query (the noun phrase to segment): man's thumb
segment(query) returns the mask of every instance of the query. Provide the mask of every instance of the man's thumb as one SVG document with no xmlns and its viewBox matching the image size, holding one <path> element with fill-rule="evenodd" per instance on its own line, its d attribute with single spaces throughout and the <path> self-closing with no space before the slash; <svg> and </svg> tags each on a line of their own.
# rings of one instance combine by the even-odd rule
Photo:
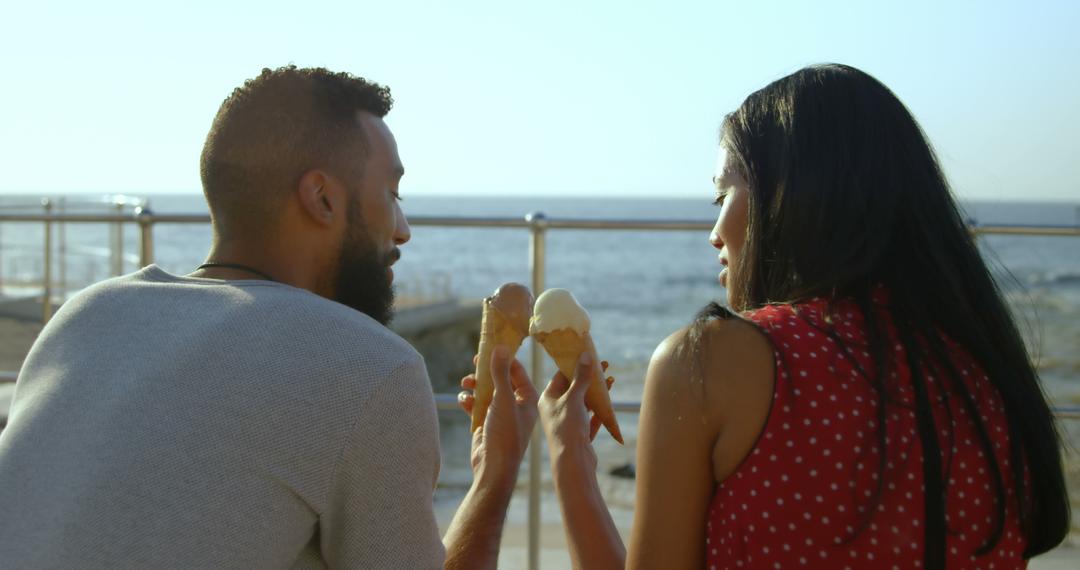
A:
<svg viewBox="0 0 1080 570">
<path fill-rule="evenodd" d="M 514 391 L 510 379 L 510 354 L 508 348 L 502 345 L 497 345 L 492 352 L 490 367 L 494 388 L 494 398 L 508 398 L 512 397 Z"/>
</svg>

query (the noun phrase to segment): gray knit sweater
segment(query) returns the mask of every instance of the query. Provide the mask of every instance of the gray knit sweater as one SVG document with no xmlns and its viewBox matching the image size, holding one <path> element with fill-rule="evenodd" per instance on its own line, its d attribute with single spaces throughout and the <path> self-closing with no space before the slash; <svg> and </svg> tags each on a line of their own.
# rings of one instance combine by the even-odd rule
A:
<svg viewBox="0 0 1080 570">
<path fill-rule="evenodd" d="M 444 554 L 431 504 L 439 467 L 438 427 L 431 389 L 421 356 L 401 338 L 363 314 L 300 289 L 266 281 L 223 281 L 176 277 L 154 267 L 91 287 L 64 305 L 38 338 L 19 375 L 8 426 L 0 436 L 0 568 L 441 568 Z"/>
</svg>

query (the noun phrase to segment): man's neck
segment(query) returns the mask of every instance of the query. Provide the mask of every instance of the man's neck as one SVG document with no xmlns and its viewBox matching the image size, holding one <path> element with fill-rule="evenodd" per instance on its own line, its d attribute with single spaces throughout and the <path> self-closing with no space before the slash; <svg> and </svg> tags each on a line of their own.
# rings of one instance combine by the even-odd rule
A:
<svg viewBox="0 0 1080 570">
<path fill-rule="evenodd" d="M 195 277 L 226 280 L 266 279 L 300 288 L 306 289 L 320 295 L 325 294 L 320 290 L 318 275 L 314 260 L 304 259 L 264 245 L 257 248 L 232 242 L 230 243 L 215 243 L 204 261 L 207 265 L 192 272 L 191 276 Z"/>
</svg>

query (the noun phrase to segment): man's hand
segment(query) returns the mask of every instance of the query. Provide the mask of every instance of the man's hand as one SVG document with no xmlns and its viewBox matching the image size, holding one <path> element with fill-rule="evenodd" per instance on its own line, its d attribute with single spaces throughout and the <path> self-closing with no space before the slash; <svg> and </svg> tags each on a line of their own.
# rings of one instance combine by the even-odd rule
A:
<svg viewBox="0 0 1080 570">
<path fill-rule="evenodd" d="M 494 569 L 497 563 L 500 541 L 507 508 L 516 482 L 519 468 L 537 418 L 537 392 L 519 361 L 511 359 L 507 347 L 498 345 L 493 352 L 491 364 L 494 392 L 483 426 L 473 432 L 471 457 L 474 477 L 473 484 L 458 510 L 444 538 L 447 554 L 446 569 Z M 458 397 L 460 406 L 471 415 L 473 395 L 463 391 Z M 467 376 L 462 382 L 462 387 L 469 391 L 475 387 L 475 377 Z"/>
<path fill-rule="evenodd" d="M 507 347 L 497 346 L 492 353 L 491 370 L 494 386 L 494 393 L 483 426 L 473 432 L 471 459 L 474 476 L 477 480 L 492 478 L 496 481 L 508 481 L 511 487 L 516 481 L 517 474 L 538 415 L 537 406 L 538 394 L 521 363 L 515 359 L 511 360 Z M 460 406 L 466 413 L 471 415 L 473 400 L 471 392 L 463 391 L 458 396 Z M 465 377 L 460 384 L 468 391 L 475 387 L 475 378 L 471 375 Z"/>
</svg>

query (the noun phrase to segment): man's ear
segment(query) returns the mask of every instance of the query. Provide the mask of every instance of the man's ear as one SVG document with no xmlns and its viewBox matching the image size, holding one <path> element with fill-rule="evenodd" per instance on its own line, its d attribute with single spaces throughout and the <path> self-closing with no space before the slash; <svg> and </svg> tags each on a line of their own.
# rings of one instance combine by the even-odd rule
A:
<svg viewBox="0 0 1080 570">
<path fill-rule="evenodd" d="M 298 199 L 302 210 L 312 222 L 322 226 L 333 226 L 335 216 L 344 211 L 345 204 L 343 187 L 336 179 L 319 170 L 311 170 L 301 176 L 296 190 Z"/>
</svg>

